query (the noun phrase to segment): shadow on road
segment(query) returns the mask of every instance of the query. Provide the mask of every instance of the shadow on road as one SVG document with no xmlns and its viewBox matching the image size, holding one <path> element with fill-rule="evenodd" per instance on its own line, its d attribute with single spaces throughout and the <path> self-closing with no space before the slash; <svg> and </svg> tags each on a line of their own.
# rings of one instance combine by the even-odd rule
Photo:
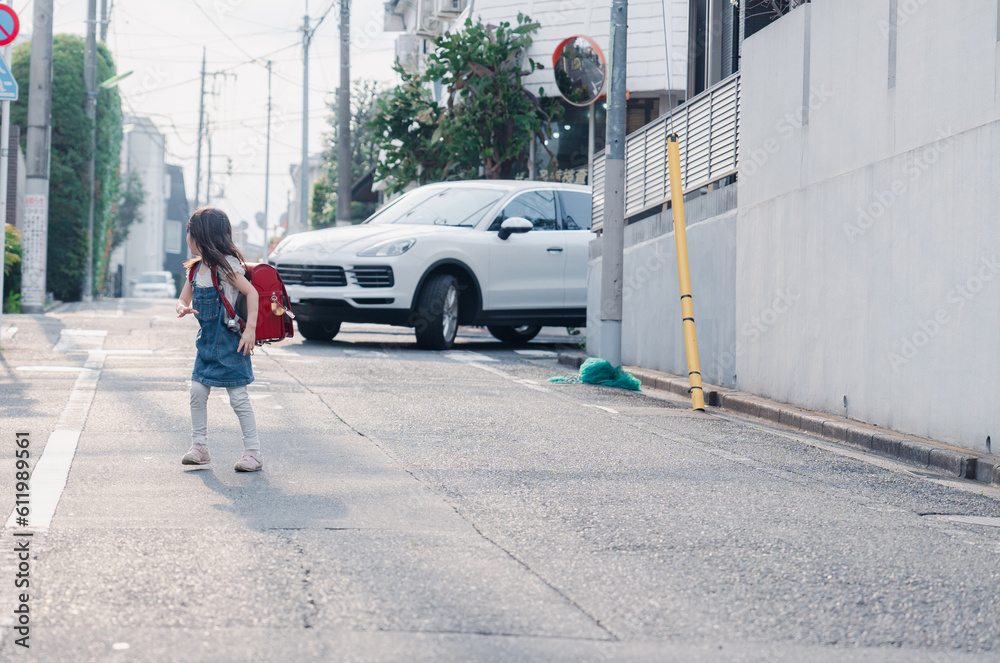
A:
<svg viewBox="0 0 1000 663">
<path fill-rule="evenodd" d="M 229 485 L 221 481 L 210 466 L 194 470 L 188 470 L 185 474 L 197 476 L 205 486 L 228 500 L 230 504 L 215 504 L 215 508 L 242 518 L 250 529 L 260 532 L 272 532 L 276 530 L 318 529 L 331 528 L 332 521 L 345 519 L 349 512 L 343 500 L 328 495 L 308 494 L 289 494 L 270 484 L 268 476 L 263 472 L 241 475 L 246 480 L 239 485 Z"/>
</svg>

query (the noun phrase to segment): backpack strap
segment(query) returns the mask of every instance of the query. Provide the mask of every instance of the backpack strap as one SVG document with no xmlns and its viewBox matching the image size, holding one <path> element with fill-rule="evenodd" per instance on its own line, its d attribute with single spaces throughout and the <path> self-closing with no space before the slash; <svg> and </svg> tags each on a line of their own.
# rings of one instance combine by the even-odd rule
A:
<svg viewBox="0 0 1000 663">
<path fill-rule="evenodd" d="M 240 324 L 241 330 L 245 328 L 245 323 L 237 316 L 233 306 L 226 297 L 222 288 L 217 280 L 216 267 L 213 266 L 210 271 L 212 282 L 219 294 L 223 304 L 229 317 L 238 319 Z"/>
</svg>

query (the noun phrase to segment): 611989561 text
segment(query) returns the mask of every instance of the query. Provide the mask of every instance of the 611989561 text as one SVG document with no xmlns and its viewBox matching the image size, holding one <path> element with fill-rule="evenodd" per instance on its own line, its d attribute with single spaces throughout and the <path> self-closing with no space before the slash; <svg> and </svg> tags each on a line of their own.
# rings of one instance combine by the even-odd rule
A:
<svg viewBox="0 0 1000 663">
<path fill-rule="evenodd" d="M 13 611 L 15 620 L 14 630 L 20 637 L 14 640 L 17 645 L 28 648 L 30 635 L 30 564 L 31 552 L 30 548 L 33 532 L 29 531 L 14 531 L 14 548 L 17 564 L 14 584 L 17 596 L 16 606 Z M 30 453 L 30 433 L 15 433 L 15 521 L 18 528 L 25 528 L 29 526 L 30 503 L 29 465 Z"/>
</svg>

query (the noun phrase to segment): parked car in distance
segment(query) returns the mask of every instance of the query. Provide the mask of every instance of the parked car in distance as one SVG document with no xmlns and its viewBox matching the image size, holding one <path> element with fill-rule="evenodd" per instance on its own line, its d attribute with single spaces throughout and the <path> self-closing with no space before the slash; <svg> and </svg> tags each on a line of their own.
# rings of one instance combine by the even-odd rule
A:
<svg viewBox="0 0 1000 663">
<path fill-rule="evenodd" d="M 132 296 L 143 298 L 173 298 L 177 296 L 177 291 L 175 281 L 173 275 L 167 271 L 147 271 L 141 273 L 138 279 L 132 282 Z"/>
<path fill-rule="evenodd" d="M 459 325 L 486 326 L 495 337 L 510 344 L 528 343 L 543 326 L 585 326 L 586 318 L 588 243 L 591 239 L 591 191 L 585 186 L 543 182 L 480 180 L 431 184 L 410 191 L 382 208 L 362 224 L 300 233 L 283 239 L 269 257 L 284 280 L 302 337 L 312 340 L 331 340 L 344 322 L 380 323 L 413 327 L 420 348 L 442 350 L 452 347 Z"/>
</svg>

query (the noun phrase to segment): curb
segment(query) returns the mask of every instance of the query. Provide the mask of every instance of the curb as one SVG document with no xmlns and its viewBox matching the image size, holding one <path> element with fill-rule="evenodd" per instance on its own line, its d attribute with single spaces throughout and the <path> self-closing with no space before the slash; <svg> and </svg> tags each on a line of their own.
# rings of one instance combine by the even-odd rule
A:
<svg viewBox="0 0 1000 663">
<path fill-rule="evenodd" d="M 735 413 L 756 418 L 911 465 L 935 470 L 956 478 L 971 480 L 986 484 L 1000 484 L 1000 457 L 981 454 L 930 440 L 912 437 L 829 414 L 805 410 L 752 395 L 705 384 L 704 389 L 706 404 Z M 647 369 L 626 367 L 627 371 L 639 379 L 643 386 L 689 398 L 689 381 L 680 377 Z M 589 356 L 583 353 L 565 352 L 558 355 L 558 363 L 578 369 Z"/>
</svg>

